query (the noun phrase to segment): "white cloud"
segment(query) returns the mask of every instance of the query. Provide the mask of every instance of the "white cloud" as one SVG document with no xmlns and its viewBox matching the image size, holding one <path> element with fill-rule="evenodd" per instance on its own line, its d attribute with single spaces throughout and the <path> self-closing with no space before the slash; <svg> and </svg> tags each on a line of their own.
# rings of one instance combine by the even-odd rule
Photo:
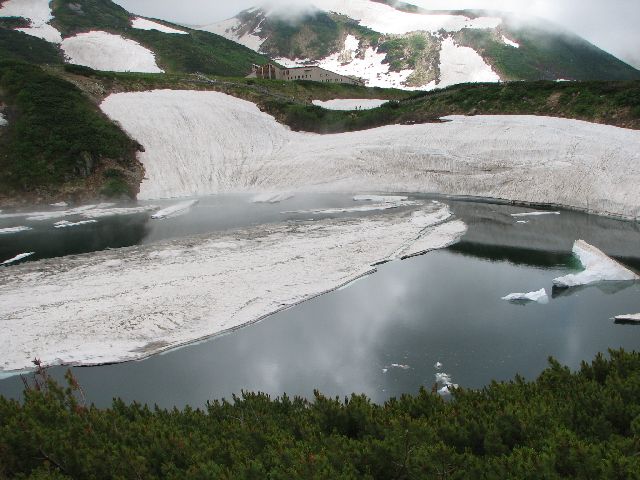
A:
<svg viewBox="0 0 640 480">
<path fill-rule="evenodd" d="M 605 50 L 640 68 L 640 30 L 637 25 L 640 18 L 640 1 L 636 0 L 530 0 L 524 2 L 520 0 L 410 0 L 407 2 L 431 9 L 452 9 L 469 8 L 511 11 L 527 15 L 534 15 L 554 22 L 580 35 Z M 231 2 L 221 2 L 217 0 L 181 0 L 179 4 L 173 0 L 116 0 L 117 3 L 135 13 L 187 24 L 202 25 L 229 18 L 242 10 L 263 2 L 259 0 L 235 0 Z M 270 3 L 287 6 L 298 6 L 309 3 L 309 0 L 271 0 Z"/>
</svg>

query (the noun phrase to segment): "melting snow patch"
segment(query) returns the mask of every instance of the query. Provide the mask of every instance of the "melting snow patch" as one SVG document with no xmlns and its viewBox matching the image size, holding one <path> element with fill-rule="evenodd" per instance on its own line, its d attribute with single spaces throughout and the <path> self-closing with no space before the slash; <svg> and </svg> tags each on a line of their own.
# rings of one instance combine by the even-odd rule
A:
<svg viewBox="0 0 640 480">
<path fill-rule="evenodd" d="M 155 30 L 159 31 L 163 33 L 176 34 L 188 34 L 188 32 L 172 28 L 154 21 L 144 18 L 138 17 L 133 19 L 131 23 L 133 28 L 144 30 Z"/>
<path fill-rule="evenodd" d="M 437 87 L 444 87 L 461 83 L 484 82 L 499 82 L 500 78 L 476 51 L 471 48 L 456 45 L 453 39 L 447 37 L 442 43 L 440 55 L 440 81 Z"/>
<path fill-rule="evenodd" d="M 636 314 L 622 315 L 619 315 L 615 317 L 615 321 L 620 322 L 640 323 L 640 313 Z"/>
<path fill-rule="evenodd" d="M 50 5 L 50 0 L 9 0 L 4 2 L 0 10 L 0 17 L 21 17 L 29 20 L 30 26 L 26 28 L 18 28 L 17 30 L 32 36 L 40 38 L 52 43 L 59 43 L 63 41 L 60 32 L 48 23 L 53 18 L 51 12 Z"/>
<path fill-rule="evenodd" d="M 32 228 L 25 226 L 17 226 L 19 227 L 1 228 L 0 231 L 0 235 L 2 235 L 13 234 L 22 232 L 32 230 Z"/>
<path fill-rule="evenodd" d="M 182 202 L 160 210 L 151 216 L 152 219 L 162 219 L 169 218 L 181 215 L 185 213 L 194 205 L 198 203 L 198 200 L 191 200 Z"/>
<path fill-rule="evenodd" d="M 86 66 L 97 70 L 125 72 L 164 73 L 164 71 L 157 66 L 154 53 L 133 40 L 126 39 L 121 36 L 102 31 L 93 31 L 85 33 L 81 33 L 73 37 L 64 39 L 61 46 L 69 62 L 75 64 Z"/>
<path fill-rule="evenodd" d="M 24 253 L 17 255 L 16 256 L 1 263 L 0 265 L 9 265 L 17 262 L 32 255 L 36 253 L 34 252 L 30 252 L 28 253 Z"/>
<path fill-rule="evenodd" d="M 200 27 L 201 30 L 207 31 L 225 37 L 249 48 L 255 51 L 258 51 L 266 39 L 255 34 L 260 33 L 260 26 L 253 32 L 237 34 L 242 27 L 240 21 L 236 18 L 232 18 L 215 24 Z"/>
<path fill-rule="evenodd" d="M 334 99 L 326 101 L 314 100 L 312 103 L 323 108 L 331 110 L 367 110 L 379 107 L 390 100 L 378 99 Z"/>
<path fill-rule="evenodd" d="M 0 127 L 5 126 L 9 123 L 8 122 L 2 113 L 0 113 Z"/>
<path fill-rule="evenodd" d="M 543 288 L 538 291 L 526 293 L 513 293 L 501 298 L 513 303 L 518 303 L 535 302 L 539 303 L 544 304 L 548 303 L 549 299 L 546 290 Z"/>
<path fill-rule="evenodd" d="M 635 281 L 640 280 L 639 276 L 622 265 L 609 257 L 600 250 L 582 240 L 577 240 L 573 247 L 573 253 L 579 259 L 585 270 L 576 274 L 571 274 L 554 279 L 553 282 L 555 287 L 566 288 L 607 281 Z"/>
<path fill-rule="evenodd" d="M 521 47 L 520 46 L 518 43 L 509 39 L 504 35 L 502 35 L 502 39 L 505 44 L 512 47 L 517 48 Z"/>
</svg>

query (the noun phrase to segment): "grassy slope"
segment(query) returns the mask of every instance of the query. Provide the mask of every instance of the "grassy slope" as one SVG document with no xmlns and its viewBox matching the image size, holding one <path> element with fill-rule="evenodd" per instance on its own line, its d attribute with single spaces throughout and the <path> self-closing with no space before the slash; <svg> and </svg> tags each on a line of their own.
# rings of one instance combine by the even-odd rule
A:
<svg viewBox="0 0 640 480">
<path fill-rule="evenodd" d="M 155 52 L 157 61 L 162 68 L 171 73 L 182 72 L 190 73 L 197 72 L 229 76 L 244 75 L 250 71 L 252 64 L 263 64 L 267 62 L 267 58 L 245 47 L 211 33 L 191 30 L 189 35 L 168 34 L 153 30 L 149 31 L 131 28 L 130 23 L 131 15 L 124 9 L 109 0 L 53 0 L 52 8 L 55 19 L 52 23 L 65 37 L 91 30 L 102 30 L 123 35 L 140 43 Z M 174 26 L 174 28 L 186 30 L 181 27 Z M 78 4 L 81 8 L 81 12 L 78 11 Z"/>
<path fill-rule="evenodd" d="M 78 385 L 71 380 L 67 391 L 40 378 L 43 388 L 27 391 L 24 404 L 0 398 L 0 478 L 34 474 L 33 478 L 257 478 L 331 478 L 410 479 L 414 478 L 555 479 L 565 478 L 640 479 L 640 354 L 616 351 L 608 361 L 601 355 L 574 374 L 554 361 L 535 381 L 527 382 L 520 378 L 508 383 L 494 383 L 481 390 L 457 391 L 452 402 L 445 402 L 434 393 L 424 390 L 376 406 L 363 396 L 354 395 L 341 401 L 317 395 L 313 401 L 286 398 L 272 399 L 265 395 L 246 393 L 230 402 L 212 401 L 204 410 L 160 410 L 115 400 L 111 408 L 103 410 L 83 405 Z"/>
<path fill-rule="evenodd" d="M 577 36 L 561 31 L 560 26 L 553 30 L 548 26 L 525 25 L 516 27 L 512 21 L 506 21 L 500 30 L 509 38 L 519 43 L 521 48 L 514 48 L 504 44 L 501 38 L 489 30 L 464 29 L 455 36 L 458 44 L 474 48 L 484 57 L 505 80 L 539 80 L 560 78 L 570 80 L 640 80 L 640 72 L 613 56 Z"/>
<path fill-rule="evenodd" d="M 50 43 L 38 38 L 16 31 L 4 27 L 4 25 L 0 25 L 0 60 L 21 60 L 32 63 L 45 64 L 57 64 L 62 63 L 62 56 L 57 47 Z"/>
<path fill-rule="evenodd" d="M 8 120 L 8 126 L 3 127 L 0 137 L 0 183 L 4 195 L 40 195 L 49 198 L 63 193 L 70 196 L 87 194 L 87 189 L 96 189 L 91 193 L 96 194 L 102 189 L 108 194 L 136 194 L 141 176 L 135 156 L 137 144 L 130 139 L 114 124 L 105 117 L 83 92 L 68 82 L 44 72 L 40 67 L 18 62 L 5 61 L 0 63 L 0 98 L 6 106 L 4 113 Z"/>
</svg>

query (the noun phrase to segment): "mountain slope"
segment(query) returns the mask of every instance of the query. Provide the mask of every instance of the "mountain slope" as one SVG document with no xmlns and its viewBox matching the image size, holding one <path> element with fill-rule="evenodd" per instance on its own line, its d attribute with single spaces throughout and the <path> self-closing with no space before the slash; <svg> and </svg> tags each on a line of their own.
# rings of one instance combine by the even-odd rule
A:
<svg viewBox="0 0 640 480">
<path fill-rule="evenodd" d="M 262 64 L 268 61 L 264 56 L 215 34 L 181 27 L 164 22 L 137 17 L 109 0 L 12 0 L 7 0 L 0 9 L 0 52 L 3 58 L 15 58 L 38 63 L 57 63 L 54 55 L 35 55 L 36 48 L 30 45 L 31 52 L 25 47 L 27 43 L 42 45 L 42 40 L 46 40 L 49 45 L 41 50 L 56 51 L 69 62 L 103 70 L 149 72 L 192 73 L 196 72 L 229 76 L 244 76 L 250 69 L 252 64 Z M 19 55 L 2 53 L 12 50 L 13 43 L 25 52 Z M 17 30 L 31 36 L 29 40 L 18 36 Z"/>
<path fill-rule="evenodd" d="M 278 10 L 254 8 L 242 12 L 234 18 L 202 28 L 219 34 L 277 59 L 280 63 L 291 66 L 315 63 L 339 73 L 361 77 L 371 86 L 430 89 L 459 83 L 510 80 L 625 80 L 640 79 L 640 72 L 581 38 L 551 24 L 536 20 L 528 20 L 494 12 L 474 11 L 427 11 L 408 4 L 397 4 L 393 7 L 384 1 L 362 0 L 314 0 L 315 7 L 295 16 L 289 16 Z"/>
</svg>

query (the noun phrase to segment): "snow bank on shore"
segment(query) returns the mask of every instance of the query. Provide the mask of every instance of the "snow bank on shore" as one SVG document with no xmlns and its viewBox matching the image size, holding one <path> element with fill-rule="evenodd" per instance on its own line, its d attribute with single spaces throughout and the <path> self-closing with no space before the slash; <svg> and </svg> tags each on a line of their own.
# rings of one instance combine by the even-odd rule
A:
<svg viewBox="0 0 640 480">
<path fill-rule="evenodd" d="M 141 246 L 45 260 L 0 270 L 0 316 L 2 323 L 0 371 L 27 369 L 35 356 L 47 364 L 58 363 L 92 364 L 137 359 L 255 321 L 269 314 L 344 285 L 374 270 L 372 265 L 401 254 L 419 240 L 424 248 L 432 237 L 427 227 L 412 221 L 414 211 L 396 211 L 363 218 L 336 219 L 268 225 Z M 441 203 L 417 207 L 437 221 L 449 210 Z M 434 248 L 441 244 L 441 236 L 436 236 Z"/>
<path fill-rule="evenodd" d="M 4 2 L 0 8 L 0 17 L 21 17 L 29 20 L 31 26 L 24 28 L 15 29 L 32 36 L 40 38 L 52 43 L 62 43 L 62 38 L 60 32 L 48 23 L 53 19 L 50 4 L 50 0 L 9 0 Z"/>
<path fill-rule="evenodd" d="M 562 288 L 566 288 L 607 281 L 639 281 L 640 277 L 619 263 L 609 257 L 600 250 L 582 240 L 577 240 L 574 245 L 573 250 L 574 255 L 579 259 L 585 270 L 576 274 L 570 274 L 553 280 L 554 286 Z"/>
<path fill-rule="evenodd" d="M 92 31 L 81 33 L 62 41 L 61 47 L 69 63 L 90 67 L 96 70 L 126 72 L 163 73 L 164 71 L 157 66 L 154 53 L 133 40 L 127 39 L 121 36 L 102 31 Z"/>
<path fill-rule="evenodd" d="M 390 100 L 380 99 L 334 99 L 329 101 L 314 100 L 312 103 L 323 108 L 331 110 L 367 110 L 379 107 L 385 103 L 386 103 Z"/>
<path fill-rule="evenodd" d="M 526 116 L 451 116 L 446 123 L 404 126 L 394 125 L 364 131 L 330 135 L 321 135 L 293 132 L 249 102 L 215 92 L 177 91 L 158 90 L 150 92 L 122 93 L 109 96 L 101 106 L 107 115 L 120 123 L 128 133 L 146 148 L 138 157 L 145 166 L 146 177 L 141 186 L 139 199 L 181 197 L 230 192 L 315 191 L 423 192 L 488 197 L 543 204 L 554 204 L 635 218 L 640 216 L 640 131 L 557 118 Z"/>
</svg>

